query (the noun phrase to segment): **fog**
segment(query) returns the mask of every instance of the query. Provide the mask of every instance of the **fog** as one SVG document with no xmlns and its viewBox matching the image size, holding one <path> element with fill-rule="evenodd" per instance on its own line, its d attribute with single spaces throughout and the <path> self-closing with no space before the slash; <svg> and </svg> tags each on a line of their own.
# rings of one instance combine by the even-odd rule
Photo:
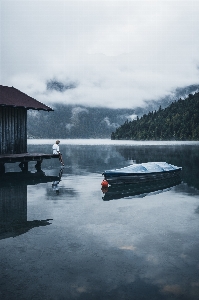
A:
<svg viewBox="0 0 199 300">
<path fill-rule="evenodd" d="M 39 1 L 1 0 L 1 81 L 3 85 L 13 86 L 38 100 L 47 104 L 60 103 L 95 107 L 124 108 L 144 107 L 147 100 L 156 100 L 169 94 L 178 88 L 198 83 L 199 71 L 199 1 L 164 1 L 160 0 L 128 1 Z"/>
</svg>

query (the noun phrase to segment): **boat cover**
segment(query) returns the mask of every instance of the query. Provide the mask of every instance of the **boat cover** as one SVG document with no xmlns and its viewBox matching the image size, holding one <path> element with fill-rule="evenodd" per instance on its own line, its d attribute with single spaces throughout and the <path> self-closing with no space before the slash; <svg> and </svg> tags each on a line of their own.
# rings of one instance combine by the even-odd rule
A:
<svg viewBox="0 0 199 300">
<path fill-rule="evenodd" d="M 118 169 L 114 169 L 105 171 L 104 174 L 111 173 L 135 173 L 150 173 L 159 172 L 172 171 L 181 169 L 181 168 L 167 163 L 165 162 L 149 162 L 147 163 L 137 164 L 133 164 L 129 166 Z"/>
</svg>

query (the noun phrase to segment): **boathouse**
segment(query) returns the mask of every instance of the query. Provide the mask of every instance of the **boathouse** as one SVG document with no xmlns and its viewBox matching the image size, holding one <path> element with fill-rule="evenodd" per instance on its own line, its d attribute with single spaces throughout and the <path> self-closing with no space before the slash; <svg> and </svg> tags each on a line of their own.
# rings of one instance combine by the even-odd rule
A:
<svg viewBox="0 0 199 300">
<path fill-rule="evenodd" d="M 4 86 L 0 85 L 0 155 L 5 154 L 18 154 L 27 152 L 27 110 L 31 109 L 36 110 L 52 111 L 53 109 L 36 100 L 15 88 L 13 87 Z"/>
<path fill-rule="evenodd" d="M 53 111 L 53 109 L 40 102 L 24 93 L 13 87 L 4 86 L 0 85 L 0 170 L 4 170 L 4 164 L 7 162 L 17 162 L 15 161 L 23 162 L 23 167 L 25 166 L 27 170 L 27 162 L 33 160 L 40 162 L 37 166 L 38 167 L 41 162 L 44 158 L 51 158 L 52 155 L 32 154 L 27 153 L 27 110 L 31 109 L 36 110 Z"/>
</svg>

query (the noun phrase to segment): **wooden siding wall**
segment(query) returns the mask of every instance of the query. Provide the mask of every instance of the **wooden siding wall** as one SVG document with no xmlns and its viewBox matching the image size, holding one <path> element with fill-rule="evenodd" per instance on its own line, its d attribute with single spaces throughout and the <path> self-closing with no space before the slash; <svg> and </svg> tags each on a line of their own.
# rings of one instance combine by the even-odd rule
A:
<svg viewBox="0 0 199 300">
<path fill-rule="evenodd" d="M 27 151 L 27 110 L 24 108 L 4 107 L 0 107 L 0 155 L 7 154 L 15 154 L 26 153 Z"/>
</svg>

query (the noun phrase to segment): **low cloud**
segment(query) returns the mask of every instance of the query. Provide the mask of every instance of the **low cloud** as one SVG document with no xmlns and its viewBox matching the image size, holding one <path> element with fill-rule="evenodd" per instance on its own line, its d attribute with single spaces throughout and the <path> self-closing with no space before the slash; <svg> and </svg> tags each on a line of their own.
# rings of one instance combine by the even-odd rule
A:
<svg viewBox="0 0 199 300">
<path fill-rule="evenodd" d="M 72 109 L 72 115 L 71 120 L 72 122 L 76 122 L 76 124 L 79 120 L 79 116 L 82 114 L 87 114 L 89 113 L 88 109 L 79 107 L 76 107 Z"/>
<path fill-rule="evenodd" d="M 47 104 L 60 103 L 82 106 L 118 108 L 127 108 L 144 107 L 149 100 L 158 100 L 178 88 L 198 83 L 199 73 L 199 17 L 199 2 L 194 1 L 194 5 L 190 5 L 190 1 L 161 1 L 157 0 L 131 1 L 126 2 L 118 1 L 116 6 L 113 1 L 93 1 L 88 2 L 84 1 L 73 2 L 63 1 L 45 1 L 25 1 L 3 1 L 1 7 L 2 11 L 1 26 L 2 30 L 1 61 L 1 80 L 3 85 L 13 86 L 42 102 Z"/>
<path fill-rule="evenodd" d="M 89 113 L 88 109 L 79 107 L 74 107 L 73 109 L 72 107 L 71 115 L 72 113 L 70 120 L 71 122 L 66 124 L 66 126 L 65 126 L 68 131 L 70 131 L 70 130 L 78 125 L 79 125 L 81 116 L 86 114 L 87 116 Z"/>
<path fill-rule="evenodd" d="M 109 118 L 107 117 L 106 117 L 100 122 L 103 123 L 108 127 L 113 129 L 117 129 L 115 128 L 119 127 L 119 124 L 115 123 L 111 123 Z"/>
<path fill-rule="evenodd" d="M 127 119 L 130 121 L 136 120 L 137 119 L 137 115 L 133 114 L 128 116 L 127 115 Z"/>
</svg>

